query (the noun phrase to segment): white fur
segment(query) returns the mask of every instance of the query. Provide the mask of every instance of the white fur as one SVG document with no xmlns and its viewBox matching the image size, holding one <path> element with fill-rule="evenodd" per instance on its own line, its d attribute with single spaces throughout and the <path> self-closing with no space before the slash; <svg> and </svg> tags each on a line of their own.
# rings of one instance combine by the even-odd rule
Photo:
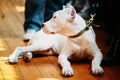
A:
<svg viewBox="0 0 120 80">
<path fill-rule="evenodd" d="M 31 59 L 32 57 L 32 53 L 30 52 L 37 51 L 41 51 L 43 55 L 44 54 L 49 55 L 58 54 L 58 63 L 61 65 L 62 69 L 62 75 L 65 76 L 72 76 L 73 74 L 73 70 L 68 59 L 81 59 L 86 57 L 91 56 L 93 57 L 91 65 L 91 70 L 94 75 L 103 74 L 103 70 L 101 66 L 100 65 L 102 58 L 102 54 L 99 49 L 95 41 L 95 35 L 93 30 L 91 26 L 90 29 L 84 33 L 82 35 L 75 38 L 71 38 L 68 36 L 72 36 L 78 34 L 82 29 L 86 27 L 86 23 L 85 23 L 84 19 L 77 14 L 76 13 L 75 9 L 72 6 L 68 8 L 65 8 L 54 13 L 52 18 L 48 21 L 44 23 L 44 27 L 39 31 L 35 33 L 29 42 L 28 46 L 21 47 L 17 47 L 13 53 L 9 56 L 9 60 L 7 60 L 11 63 L 15 63 L 18 62 L 18 56 L 23 53 L 27 53 L 27 58 Z"/>
</svg>

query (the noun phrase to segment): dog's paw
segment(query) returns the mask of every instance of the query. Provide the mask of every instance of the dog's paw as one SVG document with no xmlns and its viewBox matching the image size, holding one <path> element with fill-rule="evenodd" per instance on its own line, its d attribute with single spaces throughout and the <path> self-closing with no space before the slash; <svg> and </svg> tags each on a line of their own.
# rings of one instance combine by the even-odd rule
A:
<svg viewBox="0 0 120 80">
<path fill-rule="evenodd" d="M 96 76 L 98 76 L 104 74 L 104 71 L 101 66 L 93 66 L 92 69 L 92 74 Z"/>
<path fill-rule="evenodd" d="M 32 57 L 32 53 L 31 52 L 27 52 L 29 53 L 24 54 L 23 58 L 25 62 L 30 62 L 30 61 Z"/>
<path fill-rule="evenodd" d="M 8 58 L 8 62 L 11 64 L 17 63 L 18 62 L 18 58 L 13 55 L 10 55 Z"/>
<path fill-rule="evenodd" d="M 64 67 L 62 70 L 62 74 L 64 77 L 68 77 L 73 76 L 73 71 L 71 67 Z"/>
</svg>

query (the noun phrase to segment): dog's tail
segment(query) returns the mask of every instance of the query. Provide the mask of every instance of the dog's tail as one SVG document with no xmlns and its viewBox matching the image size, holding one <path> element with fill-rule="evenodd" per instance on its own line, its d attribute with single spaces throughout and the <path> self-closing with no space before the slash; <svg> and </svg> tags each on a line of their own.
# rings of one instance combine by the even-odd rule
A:
<svg viewBox="0 0 120 80">
<path fill-rule="evenodd" d="M 0 61 L 4 61 L 8 60 L 8 57 L 0 57 Z"/>
<path fill-rule="evenodd" d="M 9 57 L 0 57 L 0 61 L 5 61 L 9 60 Z M 23 58 L 22 54 L 21 56 L 17 57 L 19 58 Z"/>
</svg>

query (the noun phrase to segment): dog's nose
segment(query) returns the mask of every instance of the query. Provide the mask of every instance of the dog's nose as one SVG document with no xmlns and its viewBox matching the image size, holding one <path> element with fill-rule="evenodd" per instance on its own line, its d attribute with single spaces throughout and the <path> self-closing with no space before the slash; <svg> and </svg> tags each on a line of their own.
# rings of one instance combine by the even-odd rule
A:
<svg viewBox="0 0 120 80">
<path fill-rule="evenodd" d="M 41 27 L 44 27 L 45 25 L 46 24 L 42 24 Z"/>
</svg>

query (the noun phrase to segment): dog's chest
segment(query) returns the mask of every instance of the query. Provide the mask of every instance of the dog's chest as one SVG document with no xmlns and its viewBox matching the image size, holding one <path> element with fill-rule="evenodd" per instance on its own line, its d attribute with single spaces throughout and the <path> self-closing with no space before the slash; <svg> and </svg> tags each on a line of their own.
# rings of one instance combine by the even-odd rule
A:
<svg viewBox="0 0 120 80">
<path fill-rule="evenodd" d="M 80 50 L 75 50 L 77 51 L 73 51 L 73 54 L 68 58 L 71 60 L 81 60 L 88 57 L 90 55 L 84 51 Z"/>
<path fill-rule="evenodd" d="M 72 50 L 72 55 L 69 57 L 76 59 L 78 58 L 79 59 L 85 58 L 89 56 L 88 50 L 89 50 L 91 45 L 90 42 L 83 37 L 81 37 L 76 39 L 70 40 L 74 43 L 73 47 L 74 46 Z"/>
</svg>

